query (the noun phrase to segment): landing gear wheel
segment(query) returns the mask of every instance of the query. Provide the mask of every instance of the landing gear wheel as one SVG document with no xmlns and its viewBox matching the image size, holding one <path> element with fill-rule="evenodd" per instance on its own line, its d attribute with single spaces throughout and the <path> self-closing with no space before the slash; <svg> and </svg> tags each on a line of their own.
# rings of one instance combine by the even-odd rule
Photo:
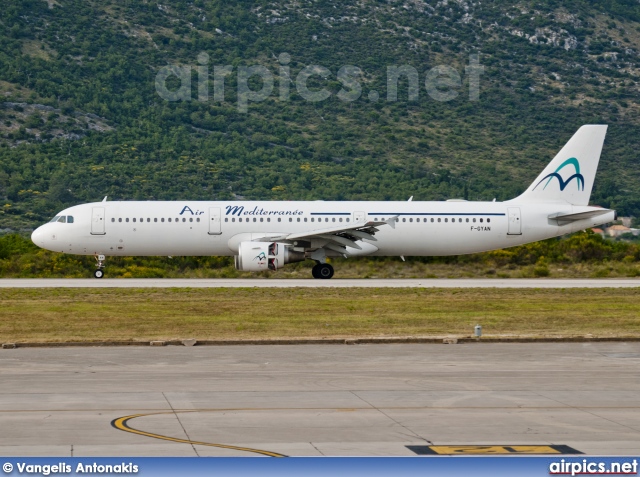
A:
<svg viewBox="0 0 640 477">
<path fill-rule="evenodd" d="M 95 253 L 94 257 L 96 261 L 96 266 L 97 268 L 94 273 L 94 277 L 98 279 L 103 278 L 104 274 L 103 267 L 104 269 L 104 262 L 106 258 L 105 255 Z"/>
<path fill-rule="evenodd" d="M 317 265 L 318 269 L 317 270 L 317 278 L 324 279 L 330 279 L 332 278 L 334 274 L 334 270 L 332 266 L 330 264 L 324 263 L 325 264 L 321 264 Z"/>
<path fill-rule="evenodd" d="M 318 272 L 321 265 L 322 264 L 316 264 L 312 269 L 312 274 L 313 278 L 317 279 L 320 278 L 319 273 L 320 272 Z"/>
</svg>

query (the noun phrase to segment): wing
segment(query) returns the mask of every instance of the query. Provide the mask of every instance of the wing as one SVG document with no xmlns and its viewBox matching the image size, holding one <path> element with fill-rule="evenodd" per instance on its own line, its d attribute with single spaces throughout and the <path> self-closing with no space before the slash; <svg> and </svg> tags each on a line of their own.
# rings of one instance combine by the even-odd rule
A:
<svg viewBox="0 0 640 477">
<path fill-rule="evenodd" d="M 266 236 L 254 239 L 254 241 L 287 242 L 310 249 L 319 249 L 321 248 L 339 253 L 343 255 L 349 255 L 347 247 L 362 251 L 362 247 L 357 242 L 365 239 L 371 241 L 377 241 L 375 235 L 379 230 L 380 226 L 388 225 L 394 228 L 399 217 L 395 216 L 383 221 L 371 221 L 348 224 L 342 224 L 339 226 L 327 228 L 322 228 L 301 232 L 287 234 Z"/>
</svg>

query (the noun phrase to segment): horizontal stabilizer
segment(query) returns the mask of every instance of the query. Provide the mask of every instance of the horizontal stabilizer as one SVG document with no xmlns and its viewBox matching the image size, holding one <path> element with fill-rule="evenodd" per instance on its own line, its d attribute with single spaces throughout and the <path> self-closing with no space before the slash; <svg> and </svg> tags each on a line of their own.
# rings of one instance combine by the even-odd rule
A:
<svg viewBox="0 0 640 477">
<path fill-rule="evenodd" d="M 593 218 L 613 212 L 612 210 L 608 209 L 597 209 L 583 212 L 567 214 L 554 214 L 550 216 L 549 215 L 549 219 L 557 221 L 558 225 L 562 225 L 577 221 Z"/>
</svg>

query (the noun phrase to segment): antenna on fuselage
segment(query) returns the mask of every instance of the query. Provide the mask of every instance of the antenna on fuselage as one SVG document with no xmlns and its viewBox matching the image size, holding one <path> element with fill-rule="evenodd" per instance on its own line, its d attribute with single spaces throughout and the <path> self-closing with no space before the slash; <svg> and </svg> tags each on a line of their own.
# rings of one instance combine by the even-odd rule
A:
<svg viewBox="0 0 640 477">
<path fill-rule="evenodd" d="M 413 200 L 413 196 L 411 196 L 408 200 L 408 202 L 411 202 Z"/>
<path fill-rule="evenodd" d="M 105 196 L 103 200 L 102 201 L 102 202 L 106 202 L 107 201 L 107 197 L 109 196 Z"/>
</svg>

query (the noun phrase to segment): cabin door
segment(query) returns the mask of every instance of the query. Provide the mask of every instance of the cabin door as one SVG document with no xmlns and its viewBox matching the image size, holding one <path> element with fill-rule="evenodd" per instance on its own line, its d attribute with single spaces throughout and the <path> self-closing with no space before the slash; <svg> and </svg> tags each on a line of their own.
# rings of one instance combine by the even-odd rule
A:
<svg viewBox="0 0 640 477">
<path fill-rule="evenodd" d="M 105 211 L 104 207 L 92 207 L 91 234 L 94 235 L 105 235 L 105 225 L 104 214 L 105 216 L 104 210 Z"/>
<path fill-rule="evenodd" d="M 508 235 L 522 235 L 521 214 L 520 208 L 514 207 L 510 207 L 508 210 Z"/>
<path fill-rule="evenodd" d="M 221 215 L 220 208 L 209 208 L 209 235 L 221 235 Z"/>
</svg>

